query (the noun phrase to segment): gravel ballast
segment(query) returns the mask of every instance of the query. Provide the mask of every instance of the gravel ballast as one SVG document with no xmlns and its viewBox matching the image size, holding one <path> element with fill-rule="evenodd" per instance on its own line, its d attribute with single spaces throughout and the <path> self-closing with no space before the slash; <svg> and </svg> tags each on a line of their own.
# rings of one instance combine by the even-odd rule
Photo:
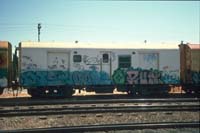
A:
<svg viewBox="0 0 200 133">
<path fill-rule="evenodd" d="M 199 112 L 189 112 L 185 111 L 187 112 L 151 112 L 123 113 L 108 113 L 88 114 L 78 114 L 80 115 L 74 114 L 65 115 L 35 116 L 11 117 L 7 118 L 8 117 L 1 117 L 0 120 L 0 129 L 3 130 L 21 129 L 42 128 L 54 127 L 73 126 L 87 125 L 108 124 L 112 124 L 127 123 L 132 122 L 130 123 L 135 123 L 166 122 L 183 122 L 198 121 L 200 120 L 199 116 Z"/>
</svg>

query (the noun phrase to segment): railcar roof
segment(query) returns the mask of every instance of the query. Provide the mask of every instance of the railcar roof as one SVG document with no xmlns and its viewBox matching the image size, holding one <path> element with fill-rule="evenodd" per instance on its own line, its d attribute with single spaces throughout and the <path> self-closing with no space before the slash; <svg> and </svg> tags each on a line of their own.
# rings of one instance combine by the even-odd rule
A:
<svg viewBox="0 0 200 133">
<path fill-rule="evenodd" d="M 0 41 L 0 48 L 8 48 L 8 45 L 11 44 L 7 41 Z"/>
<path fill-rule="evenodd" d="M 100 49 L 178 49 L 178 44 L 174 43 L 83 43 L 77 42 L 79 43 L 74 43 L 66 42 L 68 43 L 56 42 L 21 42 L 21 47 L 26 48 L 77 48 Z"/>
<path fill-rule="evenodd" d="M 191 48 L 189 49 L 195 49 L 200 50 L 200 44 L 189 44 L 187 45 Z"/>
</svg>

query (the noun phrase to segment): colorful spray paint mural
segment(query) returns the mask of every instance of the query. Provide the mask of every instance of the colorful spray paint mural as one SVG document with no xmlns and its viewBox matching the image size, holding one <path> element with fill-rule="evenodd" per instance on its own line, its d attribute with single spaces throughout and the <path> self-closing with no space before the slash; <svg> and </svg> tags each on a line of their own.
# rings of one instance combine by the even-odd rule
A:
<svg viewBox="0 0 200 133">
<path fill-rule="evenodd" d="M 7 62 L 7 51 L 6 50 L 2 51 L 1 49 L 0 54 L 0 87 L 6 87 L 7 85 L 7 77 L 8 73 Z"/>
<path fill-rule="evenodd" d="M 32 71 L 27 71 L 22 73 L 21 76 L 21 83 L 25 86 L 36 86 L 57 85 L 108 85 L 117 84 L 122 85 L 143 84 L 178 84 L 180 80 L 179 79 L 178 73 L 173 71 L 169 72 L 164 72 L 156 70 L 151 69 L 149 70 L 144 70 L 140 68 L 131 68 L 127 70 L 125 70 L 119 69 L 115 70 L 111 80 L 109 76 L 106 72 L 99 72 L 95 70 L 87 70 L 70 72 L 68 71 L 36 71 L 38 70 Z"/>
</svg>

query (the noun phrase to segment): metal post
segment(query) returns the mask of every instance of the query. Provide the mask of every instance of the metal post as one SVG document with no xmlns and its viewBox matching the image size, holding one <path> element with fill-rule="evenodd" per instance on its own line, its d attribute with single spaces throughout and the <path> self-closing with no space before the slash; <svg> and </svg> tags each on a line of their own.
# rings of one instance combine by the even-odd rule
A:
<svg viewBox="0 0 200 133">
<path fill-rule="evenodd" d="M 38 23 L 38 42 L 40 42 L 40 35 L 41 23 Z"/>
</svg>

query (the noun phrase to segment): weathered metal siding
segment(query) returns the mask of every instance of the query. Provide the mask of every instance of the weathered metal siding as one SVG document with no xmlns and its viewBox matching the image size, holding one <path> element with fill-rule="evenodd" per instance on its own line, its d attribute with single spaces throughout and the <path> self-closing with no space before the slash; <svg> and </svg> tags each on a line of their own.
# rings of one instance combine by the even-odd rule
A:
<svg viewBox="0 0 200 133">
<path fill-rule="evenodd" d="M 193 50 L 192 48 L 191 53 L 191 77 L 192 83 L 196 84 L 200 84 L 200 47 L 199 49 L 195 49 Z"/>
<path fill-rule="evenodd" d="M 8 77 L 9 75 L 8 80 L 8 86 L 10 87 L 11 86 L 12 78 L 12 46 L 8 41 Z"/>
<path fill-rule="evenodd" d="M 181 79 L 182 83 L 187 84 L 200 84 L 200 47 L 196 49 L 195 47 L 195 49 L 189 48 L 191 47 L 187 44 L 183 44 L 179 46 L 180 48 L 180 56 L 181 62 L 180 60 L 181 65 L 180 70 L 181 68 Z"/>
<path fill-rule="evenodd" d="M 200 70 L 200 49 L 198 50 L 191 50 L 191 70 L 194 71 L 199 72 Z"/>
<path fill-rule="evenodd" d="M 179 44 L 180 58 L 180 65 L 181 63 L 180 68 L 180 73 L 181 83 L 185 83 L 186 81 L 186 72 L 184 71 L 188 70 L 186 68 L 186 45 L 181 44 L 180 46 Z"/>
<path fill-rule="evenodd" d="M 11 58 L 12 52 L 12 47 L 10 43 L 5 41 L 1 42 L 0 43 L 0 87 L 4 88 L 5 87 L 9 87 L 11 85 L 12 71 L 12 61 L 11 63 L 12 57 Z"/>
</svg>

